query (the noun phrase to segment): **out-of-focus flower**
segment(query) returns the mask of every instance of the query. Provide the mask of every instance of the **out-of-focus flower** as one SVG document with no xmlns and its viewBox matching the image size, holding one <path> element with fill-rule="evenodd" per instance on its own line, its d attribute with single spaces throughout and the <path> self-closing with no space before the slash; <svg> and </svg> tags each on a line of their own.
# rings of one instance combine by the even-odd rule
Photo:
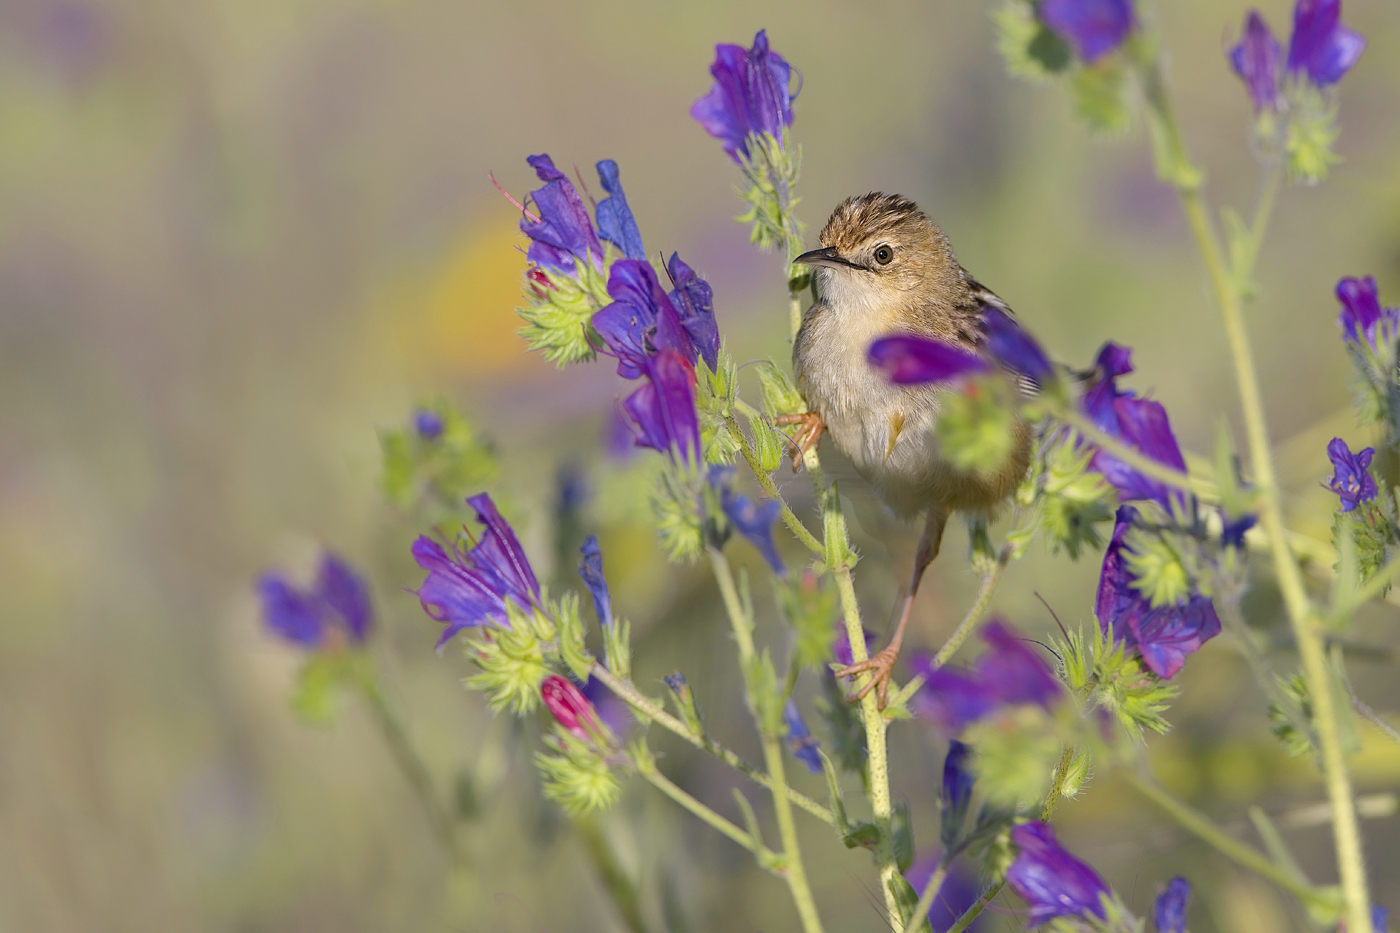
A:
<svg viewBox="0 0 1400 933">
<path fill-rule="evenodd" d="M 725 151 L 738 163 L 748 152 L 748 138 L 754 134 L 765 134 L 781 141 L 784 129 L 793 123 L 792 98 L 789 88 L 791 68 L 779 54 L 770 50 L 765 29 L 756 34 L 752 48 L 729 44 L 717 44 L 715 59 L 710 70 L 716 82 L 711 90 L 691 107 L 690 114 L 709 134 L 721 140 Z"/>
<path fill-rule="evenodd" d="M 1231 547 L 1239 549 L 1245 548 L 1245 534 L 1257 524 L 1257 515 L 1251 513 L 1243 515 L 1233 520 L 1221 510 L 1222 521 L 1221 540 L 1222 547 Z"/>
<path fill-rule="evenodd" d="M 682 325 L 690 336 L 696 350 L 711 370 L 716 370 L 721 341 L 714 315 L 713 294 L 711 286 L 690 267 L 679 259 L 678 253 L 673 253 L 666 267 L 676 289 L 668 293 L 672 304 L 678 313 Z"/>
<path fill-rule="evenodd" d="M 1327 451 L 1334 468 L 1334 475 L 1328 480 L 1328 487 L 1341 498 L 1341 511 L 1349 512 L 1361 504 L 1373 500 L 1378 494 L 1378 484 L 1368 470 L 1375 452 L 1371 446 L 1353 454 L 1344 440 L 1335 437 L 1328 445 Z"/>
<path fill-rule="evenodd" d="M 1172 678 L 1180 669 L 1186 657 L 1221 632 L 1220 622 L 1210 599 L 1198 594 L 1191 595 L 1183 603 L 1153 608 L 1150 600 L 1134 587 L 1127 557 L 1126 537 L 1139 513 L 1132 506 L 1123 506 L 1118 510 L 1114 532 L 1103 562 L 1096 604 L 1096 612 L 1101 628 L 1139 653 L 1147 667 L 1164 679 Z"/>
<path fill-rule="evenodd" d="M 1245 83 L 1257 112 L 1276 109 L 1278 101 L 1278 79 L 1283 60 L 1282 49 L 1263 18 L 1255 9 L 1247 14 L 1244 31 L 1240 42 L 1230 51 L 1230 58 L 1233 69 Z"/>
<path fill-rule="evenodd" d="M 489 495 L 481 494 L 465 500 L 477 512 L 477 521 L 486 527 L 475 546 L 465 551 L 454 546 L 451 554 L 432 538 L 420 536 L 412 546 L 413 557 L 428 574 L 418 592 L 422 608 L 433 619 L 447 625 L 437 644 L 439 650 L 462 629 L 485 624 L 508 626 L 506 604 L 507 599 L 522 609 L 538 604 L 541 589 L 515 532 L 499 513 Z"/>
<path fill-rule="evenodd" d="M 1059 844 L 1051 827 L 1042 822 L 1029 822 L 1016 826 L 1011 832 L 1012 843 L 1020 851 L 1006 874 L 1006 881 L 1030 906 L 1029 925 L 1039 925 L 1059 916 L 1080 917 L 1090 914 L 1102 919 L 1106 916 L 1100 896 L 1109 895 L 1110 889 L 1091 867 L 1073 856 Z"/>
<path fill-rule="evenodd" d="M 901 334 L 881 338 L 873 342 L 868 351 L 868 361 L 895 384 L 913 384 L 945 382 L 961 376 L 989 370 L 988 364 L 976 355 L 945 342 L 918 336 Z"/>
<path fill-rule="evenodd" d="M 944 845 L 950 847 L 959 841 L 972 795 L 976 778 L 969 765 L 973 751 L 971 746 L 954 739 L 949 742 L 949 749 L 944 761 L 940 807 L 940 838 Z"/>
<path fill-rule="evenodd" d="M 1171 428 L 1166 410 L 1160 403 L 1139 397 L 1130 390 L 1119 390 L 1115 378 L 1133 371 L 1130 349 L 1107 341 L 1096 359 L 1095 381 L 1086 392 L 1082 403 L 1084 411 L 1102 431 L 1134 447 L 1146 456 L 1181 472 L 1186 472 L 1185 461 Z M 1172 498 L 1181 499 L 1182 494 L 1156 479 L 1144 475 L 1101 449 L 1094 453 L 1091 465 L 1117 489 L 1123 499 L 1152 499 L 1169 509 Z"/>
<path fill-rule="evenodd" d="M 1374 348 L 1394 342 L 1400 326 L 1400 309 L 1380 306 L 1376 281 L 1371 275 L 1363 278 L 1346 277 L 1338 281 L 1335 291 L 1342 308 L 1337 320 L 1346 341 L 1359 344 L 1364 343 Z"/>
<path fill-rule="evenodd" d="M 1341 0 L 1298 0 L 1294 8 L 1294 24 L 1288 52 L 1287 67 L 1289 72 L 1305 74 L 1311 83 L 1320 87 L 1336 83 L 1353 67 L 1366 47 L 1365 37 L 1341 24 Z"/>
<path fill-rule="evenodd" d="M 811 772 L 818 773 L 823 771 L 821 757 L 818 751 L 819 743 L 811 734 L 803 718 L 795 700 L 790 697 L 784 706 L 783 717 L 787 730 L 786 742 L 793 755 L 804 763 Z"/>
<path fill-rule="evenodd" d="M 589 535 L 581 547 L 582 561 L 578 569 L 581 577 L 591 593 L 597 617 L 601 625 L 610 626 L 613 620 L 610 603 L 610 592 L 603 570 L 601 551 L 596 535 Z"/>
<path fill-rule="evenodd" d="M 628 259 L 644 260 L 646 256 L 638 226 L 628 204 L 620 179 L 620 171 L 615 160 L 608 159 L 599 162 L 596 167 L 602 187 L 609 196 L 598 203 L 595 209 L 599 237 L 618 247 Z"/>
<path fill-rule="evenodd" d="M 639 378 L 645 371 L 648 359 L 656 353 L 669 348 L 674 350 L 692 364 L 697 357 L 694 343 L 671 299 L 662 288 L 650 264 L 641 260 L 623 259 L 613 264 L 608 284 L 608 293 L 615 301 L 593 315 L 591 324 L 604 341 L 604 352 L 618 359 L 618 375 L 631 379 Z"/>
<path fill-rule="evenodd" d="M 602 726 L 596 710 L 591 701 L 571 682 L 557 674 L 545 678 L 540 687 L 541 698 L 558 723 L 574 735 L 586 741 L 592 741 L 590 734 L 601 734 Z"/>
<path fill-rule="evenodd" d="M 854 663 L 849 635 L 844 622 L 839 620 L 836 624 L 836 636 L 832 643 L 832 647 L 834 658 L 841 666 L 849 666 Z M 865 644 L 867 658 L 870 654 L 870 650 L 875 641 L 875 636 L 862 628 L 862 632 Z"/>
<path fill-rule="evenodd" d="M 934 933 L 943 933 L 952 927 L 977 900 L 981 893 L 977 877 L 967 866 L 961 857 L 952 862 L 937 893 L 934 897 L 928 915 L 928 920 Z M 942 859 L 942 853 L 936 850 L 929 850 L 918 855 L 903 877 L 921 898 Z M 980 915 L 965 930 L 974 933 L 983 927 Z"/>
<path fill-rule="evenodd" d="M 736 493 L 726 478 L 719 483 L 721 509 L 734 528 L 759 550 L 774 572 L 780 577 L 786 577 L 786 569 L 773 537 L 773 526 L 781 512 L 781 504 L 776 500 L 768 500 L 760 503 L 747 496 Z"/>
<path fill-rule="evenodd" d="M 587 211 L 574 186 L 567 176 L 556 168 L 548 154 L 529 156 L 527 160 L 545 185 L 530 194 L 539 212 L 538 220 L 526 215 L 520 220 L 520 228 L 532 241 L 526 256 L 530 262 L 549 267 L 564 273 L 574 273 L 576 261 L 590 262 L 601 270 L 603 250 Z"/>
<path fill-rule="evenodd" d="M 414 417 L 414 427 L 419 436 L 425 440 L 431 441 L 436 440 L 441 436 L 444 426 L 443 419 L 438 412 L 425 408 L 416 410 Z"/>
<path fill-rule="evenodd" d="M 1085 62 L 1092 63 L 1117 49 L 1127 38 L 1134 26 L 1133 0 L 1045 0 L 1038 7 L 1039 18 L 1053 31 L 1073 46 L 1079 58 Z"/>
<path fill-rule="evenodd" d="M 590 676 L 581 691 L 583 695 L 592 705 L 599 719 L 613 736 L 623 736 L 634 721 L 630 707 L 597 678 Z"/>
<path fill-rule="evenodd" d="M 699 426 L 695 403 L 696 375 L 691 363 L 674 349 L 667 348 L 645 359 L 644 370 L 647 381 L 623 402 L 623 409 L 632 421 L 635 445 L 672 453 L 679 461 L 697 463 L 702 459 Z"/>
<path fill-rule="evenodd" d="M 309 590 L 301 589 L 277 572 L 266 572 L 259 579 L 258 588 L 265 623 L 270 630 L 289 642 L 310 649 L 320 648 L 338 633 L 352 645 L 361 645 L 367 639 L 373 624 L 368 586 L 349 564 L 334 554 L 325 551 L 321 558 L 314 587 Z"/>
<path fill-rule="evenodd" d="M 978 660 L 974 670 L 966 671 L 950 667 L 934 667 L 930 656 L 918 655 L 910 664 L 913 672 L 926 678 L 923 687 L 915 694 L 914 705 L 920 715 L 938 724 L 950 735 L 960 734 L 966 726 L 1005 705 L 1034 704 L 1047 709 L 1062 695 L 1062 689 L 1048 665 L 1025 645 L 1010 626 L 997 618 L 985 626 L 981 636 L 991 649 Z"/>
<path fill-rule="evenodd" d="M 1155 922 L 1158 933 L 1185 933 L 1187 908 L 1191 890 L 1190 884 L 1181 876 L 1172 879 L 1155 901 Z"/>
<path fill-rule="evenodd" d="M 1019 325 L 1011 315 L 997 307 L 987 307 L 981 312 L 988 353 L 1014 371 L 1028 377 L 1042 387 L 1054 378 L 1053 365 L 1035 339 Z"/>
</svg>

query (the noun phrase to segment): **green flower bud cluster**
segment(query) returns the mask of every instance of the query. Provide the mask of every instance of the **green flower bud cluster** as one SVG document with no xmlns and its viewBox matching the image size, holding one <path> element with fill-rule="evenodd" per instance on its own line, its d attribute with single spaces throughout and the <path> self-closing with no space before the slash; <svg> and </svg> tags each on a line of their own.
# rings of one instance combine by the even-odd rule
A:
<svg viewBox="0 0 1400 933">
<path fill-rule="evenodd" d="M 751 224 L 750 241 L 764 249 L 783 247 L 793 257 L 800 251 L 805 225 L 796 216 L 794 209 L 800 199 L 793 193 L 800 175 L 802 156 L 801 147 L 791 142 L 785 129 L 782 141 L 767 133 L 750 134 L 744 151 L 740 150 L 739 157 L 749 189 L 740 193 L 749 206 L 747 211 L 735 218 L 737 222 Z"/>
<path fill-rule="evenodd" d="M 536 752 L 535 763 L 541 775 L 545 797 L 558 803 L 569 813 L 576 816 L 609 809 L 620 796 L 620 784 L 607 758 L 591 743 L 558 727 L 554 733 L 545 736 L 544 743 L 555 753 Z"/>
<path fill-rule="evenodd" d="M 457 511 L 466 497 L 490 482 L 499 473 L 499 461 L 492 444 L 463 412 L 444 400 L 419 409 L 440 420 L 440 433 L 427 437 L 412 427 L 380 432 L 382 463 L 381 486 L 388 500 L 400 509 L 409 510 L 426 505 L 431 509 Z"/>
<path fill-rule="evenodd" d="M 737 395 L 737 368 L 726 350 L 721 346 L 715 370 L 710 370 L 703 358 L 697 360 L 696 409 L 700 427 L 702 448 L 706 462 L 713 464 L 732 464 L 741 447 L 741 442 L 730 426 Z"/>
<path fill-rule="evenodd" d="M 1014 389 L 1004 375 L 995 374 L 970 380 L 962 390 L 943 390 L 940 394 L 942 406 L 934 430 L 941 452 L 957 470 L 993 472 L 1004 464 L 1014 448 L 1017 414 L 1014 398 Z"/>
<path fill-rule="evenodd" d="M 1110 634 L 1096 628 L 1088 632 L 1078 631 L 1069 633 L 1067 639 L 1056 647 L 1063 660 L 1062 676 L 1069 687 L 1089 709 L 1102 709 L 1112 714 L 1127 733 L 1136 741 L 1141 741 L 1144 729 L 1165 734 L 1171 727 L 1161 714 L 1178 692 L 1178 687 L 1147 670 L 1137 655 L 1128 652 L 1123 641 L 1116 642 Z"/>
<path fill-rule="evenodd" d="M 1037 533 L 1042 533 L 1047 548 L 1053 553 L 1065 552 L 1076 561 L 1083 549 L 1098 550 L 1104 544 L 1098 525 L 1112 520 L 1117 503 L 1117 493 L 1099 472 L 1089 469 L 1093 448 L 1077 449 L 1071 437 L 1060 430 L 1051 433 L 1041 432 L 1033 455 L 1031 472 L 1018 491 L 1017 502 L 1030 512 L 1009 539 L 1020 555 Z"/>
<path fill-rule="evenodd" d="M 517 715 L 527 715 L 537 707 L 540 696 L 540 685 L 551 672 L 551 663 L 560 659 L 559 645 L 553 644 L 560 633 L 554 621 L 560 614 L 559 605 L 546 602 L 544 609 L 532 607 L 525 611 L 511 601 L 506 602 L 510 627 L 483 627 L 477 636 L 468 642 L 466 653 L 481 672 L 467 678 L 465 684 L 486 694 L 489 705 L 494 712 L 510 711 Z M 573 598 L 571 618 L 578 620 L 577 601 Z"/>
<path fill-rule="evenodd" d="M 590 327 L 593 314 L 612 302 L 607 292 L 608 270 L 615 256 L 612 247 L 607 246 L 602 272 L 588 262 L 576 262 L 574 274 L 565 273 L 540 265 L 532 266 L 526 273 L 524 295 L 528 304 L 515 311 L 525 323 L 518 333 L 528 341 L 531 350 L 541 350 L 546 358 L 561 368 L 571 363 L 593 360 L 602 341 Z"/>
</svg>

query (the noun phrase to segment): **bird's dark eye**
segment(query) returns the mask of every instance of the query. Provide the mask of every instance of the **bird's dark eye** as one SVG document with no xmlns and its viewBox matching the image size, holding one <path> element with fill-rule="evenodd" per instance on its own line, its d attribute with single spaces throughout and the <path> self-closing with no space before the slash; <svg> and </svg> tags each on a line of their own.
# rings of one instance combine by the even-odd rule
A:
<svg viewBox="0 0 1400 933">
<path fill-rule="evenodd" d="M 893 249 L 887 245 L 880 245 L 874 252 L 874 259 L 881 265 L 887 265 L 893 260 Z"/>
</svg>

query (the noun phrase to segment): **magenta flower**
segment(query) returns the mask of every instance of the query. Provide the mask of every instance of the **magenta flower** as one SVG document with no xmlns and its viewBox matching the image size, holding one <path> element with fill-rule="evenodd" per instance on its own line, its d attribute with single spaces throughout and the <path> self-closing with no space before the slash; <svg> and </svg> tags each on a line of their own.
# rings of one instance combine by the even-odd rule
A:
<svg viewBox="0 0 1400 933">
<path fill-rule="evenodd" d="M 571 681 L 557 675 L 552 675 L 545 678 L 540 687 L 541 698 L 558 723 L 571 733 L 587 742 L 592 742 L 592 735 L 600 735 L 602 731 L 601 721 L 593 704 Z"/>
<path fill-rule="evenodd" d="M 1049 28 L 1072 46 L 1082 61 L 1092 63 L 1115 50 L 1124 42 L 1134 27 L 1133 0 L 1043 0 L 1038 9 L 1039 17 Z"/>
<path fill-rule="evenodd" d="M 1345 277 L 1338 281 L 1335 293 L 1342 306 L 1337 322 L 1344 332 L 1344 341 L 1355 344 L 1366 344 L 1374 348 L 1394 342 L 1400 326 L 1400 309 L 1380 306 L 1376 281 L 1371 275 L 1363 278 Z"/>
<path fill-rule="evenodd" d="M 713 294 L 711 286 L 673 252 L 667 266 L 668 273 L 675 287 L 668 296 L 692 342 L 696 351 L 712 371 L 716 369 L 721 340 L 714 315 Z"/>
<path fill-rule="evenodd" d="M 1334 475 L 1328 480 L 1328 487 L 1340 497 L 1342 505 L 1340 511 L 1347 512 L 1354 510 L 1359 505 L 1375 499 L 1379 492 L 1378 485 L 1374 477 L 1370 474 L 1369 469 L 1375 450 L 1369 447 L 1353 454 L 1345 441 L 1335 437 L 1329 444 L 1327 450 L 1334 468 Z"/>
<path fill-rule="evenodd" d="M 1220 632 L 1220 623 L 1210 598 L 1197 594 L 1190 596 L 1184 603 L 1153 608 L 1149 599 L 1134 588 L 1127 562 L 1126 535 L 1139 514 L 1132 506 L 1121 506 L 1117 512 L 1115 529 L 1103 562 L 1096 604 L 1096 613 L 1102 630 L 1138 653 L 1146 666 L 1160 677 L 1170 679 L 1179 671 L 1187 657 Z"/>
<path fill-rule="evenodd" d="M 374 623 L 368 588 L 362 577 L 346 562 L 329 551 L 322 554 L 314 586 L 309 590 L 301 589 L 277 572 L 266 572 L 259 579 L 258 588 L 265 625 L 272 631 L 290 643 L 310 649 L 316 649 L 339 637 L 358 647 L 365 642 Z"/>
<path fill-rule="evenodd" d="M 742 155 L 748 155 L 747 140 L 751 134 L 767 134 L 781 141 L 784 128 L 793 124 L 792 94 L 789 90 L 791 67 L 778 53 L 770 51 L 766 31 L 761 30 L 756 34 L 752 48 L 729 44 L 717 44 L 715 59 L 710 70 L 716 82 L 711 90 L 691 107 L 690 114 L 710 135 L 720 139 L 727 154 L 738 163 Z"/>
<path fill-rule="evenodd" d="M 1341 24 L 1341 0 L 1298 0 L 1294 8 L 1294 25 L 1288 53 L 1287 68 L 1289 72 L 1305 74 L 1310 82 L 1320 87 L 1338 82 L 1355 64 L 1366 47 L 1365 37 Z"/>
<path fill-rule="evenodd" d="M 1102 919 L 1106 916 L 1100 896 L 1109 895 L 1110 889 L 1091 867 L 1073 856 L 1059 844 L 1051 827 L 1042 822 L 1030 822 L 1015 826 L 1010 838 L 1020 852 L 1005 876 L 1008 885 L 1030 905 L 1030 926 L 1039 925 L 1060 916 L 1081 917 L 1090 914 Z"/>
<path fill-rule="evenodd" d="M 720 504 L 725 515 L 736 530 L 758 549 L 776 575 L 786 577 L 786 569 L 773 537 L 773 527 L 781 513 L 781 504 L 776 500 L 768 500 L 760 503 L 733 490 L 733 467 L 710 467 L 709 482 L 720 494 Z"/>
<path fill-rule="evenodd" d="M 441 435 L 444 428 L 444 423 L 440 414 L 430 409 L 423 408 L 416 411 L 414 418 L 414 426 L 416 431 L 421 438 L 428 441 L 437 440 Z"/>
<path fill-rule="evenodd" d="M 989 365 L 978 356 L 946 342 L 914 335 L 898 334 L 874 340 L 868 351 L 868 362 L 895 384 L 914 384 L 946 382 L 964 375 L 988 371 Z"/>
<path fill-rule="evenodd" d="M 986 306 L 982 313 L 982 325 L 985 337 L 987 352 L 1012 370 L 1028 377 L 1039 386 L 1044 386 L 1055 378 L 1053 366 L 1035 339 L 1017 323 L 1012 316 L 1000 308 Z"/>
<path fill-rule="evenodd" d="M 925 684 L 914 696 L 915 712 L 937 724 L 950 735 L 960 734 L 968 725 L 1007 705 L 1034 704 L 1049 709 L 1062 695 L 1061 686 L 1046 662 L 1028 648 L 1013 629 L 998 618 L 985 625 L 981 636 L 991 649 L 980 657 L 972 672 L 946 666 L 935 668 L 927 655 L 916 656 L 911 665 L 914 673 L 925 677 Z"/>
<path fill-rule="evenodd" d="M 951 847 L 960 841 L 976 778 L 970 767 L 973 748 L 953 738 L 950 742 L 943 769 L 942 792 L 940 803 L 940 840 L 945 847 Z"/>
<path fill-rule="evenodd" d="M 673 349 L 693 365 L 697 355 L 694 343 L 669 295 L 663 290 L 650 264 L 642 260 L 623 259 L 613 264 L 607 288 L 614 301 L 593 315 L 591 323 L 604 342 L 603 352 L 618 359 L 618 375 L 630 379 L 639 378 L 645 370 L 648 358 L 665 348 Z"/>
<path fill-rule="evenodd" d="M 1115 378 L 1133 371 L 1130 349 L 1108 341 L 1101 349 L 1096 362 L 1095 381 L 1083 397 L 1082 408 L 1100 429 L 1134 447 L 1150 458 L 1184 473 L 1186 469 L 1183 455 L 1172 431 L 1166 410 L 1160 403 L 1139 397 L 1130 390 L 1119 390 Z M 1142 474 L 1103 450 L 1097 450 L 1091 463 L 1119 492 L 1122 500 L 1152 499 L 1170 510 L 1172 499 L 1182 500 L 1182 493 L 1160 481 Z"/>
<path fill-rule="evenodd" d="M 428 574 L 418 592 L 422 607 L 429 617 L 447 625 L 436 646 L 438 651 L 462 629 L 487 624 L 508 627 L 506 601 L 511 601 L 522 609 L 539 604 L 540 588 L 529 562 L 513 530 L 496 509 L 489 495 L 481 494 L 465 500 L 477 512 L 477 521 L 486 527 L 480 538 L 469 550 L 463 551 L 454 546 L 451 553 L 431 538 L 420 536 L 412 546 L 413 557 Z"/>
<path fill-rule="evenodd" d="M 1254 9 L 1247 14 L 1244 32 L 1240 41 L 1230 52 L 1231 65 L 1238 76 L 1245 82 L 1257 112 L 1276 109 L 1278 101 L 1278 80 L 1282 64 L 1282 50 L 1262 16 Z"/>
<path fill-rule="evenodd" d="M 977 902 L 982 890 L 975 873 L 968 867 L 964 858 L 958 858 L 953 860 L 940 888 L 934 897 L 927 919 L 934 933 L 945 933 Z M 935 849 L 919 854 L 903 876 L 921 898 L 944 855 Z M 973 933 L 984 928 L 984 914 L 975 919 L 966 929 L 967 933 Z"/>
</svg>

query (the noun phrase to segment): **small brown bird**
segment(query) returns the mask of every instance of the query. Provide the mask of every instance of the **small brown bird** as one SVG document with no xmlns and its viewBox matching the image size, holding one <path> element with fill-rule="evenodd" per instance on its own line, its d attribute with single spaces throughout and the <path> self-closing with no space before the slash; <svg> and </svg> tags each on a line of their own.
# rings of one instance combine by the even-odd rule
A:
<svg viewBox="0 0 1400 933">
<path fill-rule="evenodd" d="M 801 425 L 794 437 L 794 468 L 825 431 L 894 515 L 907 520 L 923 514 L 924 522 L 907 597 L 890 644 L 874 657 L 836 672 L 838 677 L 850 677 L 868 670 L 874 675 L 856 696 L 857 700 L 875 688 L 881 710 L 885 707 L 889 682 L 923 573 L 938 553 L 946 522 L 953 511 L 988 517 L 1014 492 L 1030 465 L 1030 428 L 1018 421 L 1012 452 L 1001 467 L 988 473 L 955 469 L 941 454 L 933 430 L 941 406 L 937 385 L 895 385 L 869 363 L 867 353 L 874 340 L 897 332 L 933 338 L 975 352 L 983 352 L 982 312 L 986 307 L 1010 308 L 962 269 L 943 233 L 913 202 L 901 196 L 873 193 L 845 200 L 835 210 L 820 234 L 821 248 L 803 254 L 794 261 L 815 268 L 819 298 L 806 313 L 794 345 L 794 372 L 808 405 L 808 413 L 780 418 L 779 422 Z"/>
</svg>

